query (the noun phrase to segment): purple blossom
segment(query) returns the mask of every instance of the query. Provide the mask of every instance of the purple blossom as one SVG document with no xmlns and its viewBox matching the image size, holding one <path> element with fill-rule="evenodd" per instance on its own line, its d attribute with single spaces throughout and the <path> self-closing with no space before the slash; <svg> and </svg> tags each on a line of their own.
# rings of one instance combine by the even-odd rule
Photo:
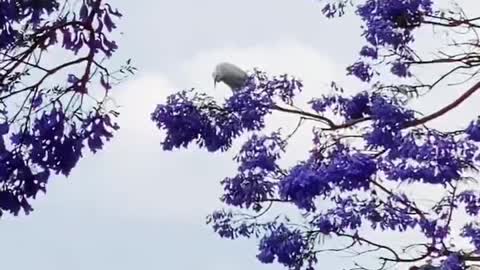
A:
<svg viewBox="0 0 480 270">
<path fill-rule="evenodd" d="M 182 91 L 168 97 L 166 104 L 159 104 L 150 117 L 156 123 L 158 128 L 166 131 L 166 136 L 162 144 L 165 150 L 170 150 L 181 147 L 187 147 L 193 140 L 201 147 L 206 147 L 209 151 L 226 150 L 230 148 L 232 141 L 246 131 L 255 131 L 263 129 L 265 125 L 264 119 L 267 114 L 271 113 L 272 107 L 275 103 L 275 99 L 279 99 L 285 102 L 291 102 L 295 94 L 301 90 L 302 84 L 294 79 L 290 79 L 285 75 L 278 78 L 269 79 L 264 73 L 257 71 L 249 80 L 243 88 L 237 91 L 220 106 L 208 96 L 195 94 L 191 91 Z"/>
<path fill-rule="evenodd" d="M 360 54 L 361 56 L 370 58 L 375 59 L 379 58 L 378 57 L 378 49 L 370 47 L 371 46 L 365 46 L 361 48 Z"/>
<path fill-rule="evenodd" d="M 374 72 L 371 66 L 370 65 L 363 62 L 357 62 L 347 68 L 347 74 L 349 75 L 353 75 L 361 80 L 365 82 L 370 82 L 374 74 Z"/>
<path fill-rule="evenodd" d="M 350 120 L 357 119 L 361 118 L 370 114 L 370 96 L 367 92 L 363 91 L 350 98 L 345 97 L 336 95 L 325 95 L 320 98 L 311 100 L 310 103 L 312 108 L 318 113 L 322 113 L 330 110 L 337 114 L 344 116 L 346 120 Z"/>
<path fill-rule="evenodd" d="M 255 211 L 262 210 L 262 203 L 274 198 L 276 187 L 276 183 L 271 179 L 279 176 L 281 172 L 277 163 L 276 163 L 284 149 L 286 142 L 281 139 L 279 132 L 275 132 L 268 136 L 261 136 L 253 135 L 242 147 L 239 154 L 234 159 L 239 163 L 238 174 L 232 178 L 227 178 L 222 181 L 226 193 L 222 197 L 222 201 L 230 205 L 237 206 L 244 206 L 248 208 L 252 206 Z"/>
<path fill-rule="evenodd" d="M 477 224 L 469 223 L 464 226 L 461 233 L 461 236 L 465 237 L 470 239 L 470 243 L 474 246 L 476 250 L 480 250 L 480 229 Z"/>
<path fill-rule="evenodd" d="M 478 191 L 471 190 L 467 190 L 458 194 L 458 201 L 464 203 L 465 205 L 465 209 L 467 213 L 468 214 L 472 216 L 476 216 L 479 214 L 480 208 L 480 195 Z"/>
<path fill-rule="evenodd" d="M 118 129 L 117 125 L 111 122 L 109 115 L 92 114 L 79 129 L 74 123 L 68 123 L 65 113 L 60 108 L 54 107 L 48 112 L 44 112 L 41 116 L 34 120 L 31 131 L 21 131 L 11 133 L 11 150 L 7 149 L 3 141 L 3 135 L 8 133 L 8 128 L 3 128 L 4 134 L 0 134 L 2 145 L 0 145 L 0 182 L 3 192 L 0 196 L 0 214 L 4 211 L 17 215 L 22 208 L 27 215 L 32 209 L 28 200 L 35 197 L 39 191 L 46 192 L 46 187 L 49 178 L 52 173 L 68 175 L 83 155 L 82 149 L 87 141 L 93 153 L 101 147 L 103 138 L 109 139 L 113 134 L 104 128 Z M 96 137 L 97 144 L 90 144 L 91 137 Z M 98 125 L 105 125 L 100 129 Z"/>
<path fill-rule="evenodd" d="M 344 107 L 345 118 L 348 120 L 358 119 L 369 114 L 370 114 L 370 102 L 368 93 L 364 92 L 361 92 L 345 102 Z"/>
<path fill-rule="evenodd" d="M 311 104 L 311 108 L 316 112 L 319 113 L 323 113 L 327 111 L 327 110 L 331 110 L 337 113 L 339 112 L 343 112 L 345 109 L 345 103 L 349 101 L 349 99 L 336 95 L 324 95 L 320 98 L 316 98 L 309 101 L 309 104 Z"/>
<path fill-rule="evenodd" d="M 450 254 L 442 263 L 440 269 L 443 270 L 461 270 L 465 269 L 465 263 L 460 259 L 459 254 Z"/>
<path fill-rule="evenodd" d="M 288 267 L 295 269 L 299 269 L 302 267 L 304 254 L 308 249 L 308 242 L 305 240 L 300 231 L 288 229 L 285 225 L 281 224 L 261 239 L 259 246 L 259 253 L 257 257 L 262 263 L 272 263 L 275 259 L 280 263 Z"/>
<path fill-rule="evenodd" d="M 252 236 L 257 236 L 271 230 L 277 226 L 276 222 L 258 223 L 252 216 L 248 216 L 245 218 L 238 218 L 236 214 L 230 211 L 222 210 L 218 210 L 207 216 L 207 224 L 211 224 L 214 230 L 220 237 L 224 238 L 235 239 L 239 237 L 244 237 L 249 238 Z"/>
<path fill-rule="evenodd" d="M 467 168 L 473 163 L 474 155 L 478 150 L 477 146 L 467 141 L 455 139 L 452 135 L 447 135 L 434 132 L 430 132 L 420 137 L 413 133 L 409 133 L 397 139 L 397 146 L 391 148 L 388 157 L 385 162 L 390 164 L 385 164 L 384 171 L 391 179 L 402 181 L 406 180 L 417 181 L 434 184 L 440 184 L 444 185 L 452 181 L 460 179 L 462 171 Z M 417 162 L 408 162 L 413 160 Z"/>
<path fill-rule="evenodd" d="M 373 197 L 369 199 L 360 199 L 355 195 L 349 196 L 334 196 L 333 201 L 335 202 L 335 206 L 324 211 L 315 216 L 313 223 L 324 234 L 329 234 L 333 232 L 355 231 L 363 225 L 365 220 L 369 221 L 373 229 L 400 231 L 404 231 L 408 229 L 413 229 L 418 223 L 418 218 L 411 214 L 411 209 L 405 208 L 400 210 L 397 206 L 399 198 L 392 196 L 383 201 L 377 198 Z M 408 199 L 403 198 L 403 201 L 408 201 Z"/>
<path fill-rule="evenodd" d="M 220 199 L 229 205 L 248 208 L 252 207 L 256 211 L 260 211 L 262 208 L 262 203 L 267 201 L 274 196 L 274 187 L 276 186 L 274 182 L 268 180 L 264 175 L 257 173 L 253 173 L 249 173 L 239 174 L 232 178 L 227 178 L 220 182 L 224 186 L 225 194 Z"/>
<path fill-rule="evenodd" d="M 410 77 L 411 75 L 411 74 L 408 69 L 409 69 L 410 65 L 409 64 L 397 61 L 392 64 L 391 70 L 392 74 L 396 75 L 399 77 Z"/>
<path fill-rule="evenodd" d="M 279 188 L 281 197 L 287 200 L 292 200 L 298 208 L 312 211 L 316 209 L 313 199 L 322 194 L 328 193 L 331 189 L 328 183 L 324 181 L 324 177 L 314 168 L 310 164 L 306 163 L 307 164 L 300 164 L 291 169 L 289 173 L 280 183 Z"/>
<path fill-rule="evenodd" d="M 476 121 L 472 121 L 469 125 L 465 131 L 469 138 L 470 139 L 476 142 L 480 142 L 480 121 L 478 118 Z"/>
<path fill-rule="evenodd" d="M 396 49 L 401 48 L 413 40 L 411 33 L 411 28 L 419 26 L 423 15 L 431 13 L 432 2 L 428 0 L 414 0 L 410 1 L 400 0 L 368 0 L 363 5 L 359 5 L 357 11 L 358 14 L 366 24 L 366 28 L 363 33 L 368 42 L 374 46 L 392 46 Z"/>
<path fill-rule="evenodd" d="M 446 238 L 447 237 L 449 233 L 449 229 L 448 228 L 444 226 L 438 225 L 438 220 L 420 220 L 418 223 L 421 230 L 426 237 L 433 239 L 438 239 L 442 240 Z"/>
<path fill-rule="evenodd" d="M 99 68 L 93 63 L 102 63 L 100 59 L 113 54 L 116 45 L 107 32 L 99 25 L 103 17 L 107 16 L 108 28 L 114 29 L 115 19 L 120 14 L 104 1 L 84 1 L 77 11 L 73 6 L 65 9 L 65 1 L 46 0 L 38 1 L 14 1 L 9 0 L 0 2 L 0 49 L 3 55 L 15 55 L 15 52 L 23 52 L 21 57 L 3 57 L 2 77 L 0 119 L 0 214 L 9 213 L 16 215 L 22 211 L 27 214 L 32 211 L 31 202 L 39 192 L 46 192 L 47 185 L 53 173 L 68 176 L 72 170 L 83 156 L 85 146 L 95 153 L 104 147 L 105 142 L 111 139 L 119 126 L 111 119 L 119 113 L 108 109 L 102 100 L 92 107 L 90 102 L 84 102 L 85 87 L 97 73 L 94 69 Z M 45 54 L 62 48 L 72 55 L 84 50 L 88 56 L 72 60 L 67 55 L 64 62 L 45 65 L 42 57 L 35 59 L 35 64 L 30 63 L 32 56 Z M 33 81 L 40 70 L 47 73 L 41 80 Z M 108 86 L 111 76 L 103 77 L 104 86 Z M 24 99 L 25 103 L 18 109 L 15 101 Z M 74 73 L 68 74 L 66 78 L 59 74 L 65 74 L 67 68 Z M 46 81 L 54 82 L 55 86 L 49 87 Z M 103 45 L 103 52 L 97 45 Z"/>
<path fill-rule="evenodd" d="M 414 120 L 414 115 L 413 111 L 401 107 L 395 99 L 388 99 L 378 94 L 371 95 L 371 102 L 370 115 L 374 122 L 372 131 L 365 135 L 365 139 L 370 147 L 375 148 L 380 146 L 388 148 L 393 148 L 397 147 L 396 142 L 401 138 L 401 131 L 406 125 L 408 123 Z"/>
<path fill-rule="evenodd" d="M 276 163 L 282 153 L 285 151 L 286 143 L 281 137 L 279 132 L 275 132 L 268 136 L 258 136 L 257 134 L 253 134 L 245 143 L 240 150 L 238 155 L 234 159 L 241 164 L 238 169 L 241 172 L 254 171 L 258 170 L 266 172 L 276 172 L 279 168 Z"/>
<path fill-rule="evenodd" d="M 328 3 L 322 8 L 322 12 L 327 18 L 340 17 L 344 15 L 345 13 L 345 9 L 349 2 L 348 0 L 340 0 L 333 3 Z"/>
<path fill-rule="evenodd" d="M 279 186 L 279 192 L 281 197 L 288 200 L 292 200 L 299 208 L 309 211 L 314 211 L 316 208 L 313 200 L 318 196 L 327 196 L 335 186 L 343 191 L 362 190 L 368 189 L 370 185 L 369 179 L 376 171 L 376 165 L 368 156 L 360 153 L 349 153 L 347 148 L 343 150 L 335 151 L 331 152 L 330 160 L 316 165 L 313 160 L 308 163 L 302 163 L 294 167 L 287 176 L 282 179 Z"/>
</svg>

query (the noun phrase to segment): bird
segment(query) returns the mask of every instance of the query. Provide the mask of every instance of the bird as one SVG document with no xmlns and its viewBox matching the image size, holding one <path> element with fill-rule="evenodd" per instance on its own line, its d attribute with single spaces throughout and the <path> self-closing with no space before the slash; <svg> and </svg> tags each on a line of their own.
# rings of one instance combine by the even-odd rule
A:
<svg viewBox="0 0 480 270">
<path fill-rule="evenodd" d="M 222 82 L 231 88 L 232 91 L 234 92 L 240 88 L 244 85 L 248 78 L 248 74 L 243 70 L 237 66 L 233 64 L 226 62 L 222 62 L 217 64 L 214 71 L 212 75 L 214 82 L 214 88 L 216 88 L 217 82 Z"/>
</svg>

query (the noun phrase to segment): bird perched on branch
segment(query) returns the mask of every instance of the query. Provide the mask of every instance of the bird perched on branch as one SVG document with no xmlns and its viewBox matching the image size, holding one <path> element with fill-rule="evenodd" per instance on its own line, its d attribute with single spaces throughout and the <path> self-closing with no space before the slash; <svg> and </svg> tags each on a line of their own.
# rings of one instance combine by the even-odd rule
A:
<svg viewBox="0 0 480 270">
<path fill-rule="evenodd" d="M 214 89 L 217 82 L 223 82 L 228 86 L 234 91 L 242 87 L 245 83 L 248 78 L 248 74 L 240 68 L 230 63 L 224 62 L 218 64 L 215 68 L 214 72 L 212 74 L 214 81 Z"/>
</svg>

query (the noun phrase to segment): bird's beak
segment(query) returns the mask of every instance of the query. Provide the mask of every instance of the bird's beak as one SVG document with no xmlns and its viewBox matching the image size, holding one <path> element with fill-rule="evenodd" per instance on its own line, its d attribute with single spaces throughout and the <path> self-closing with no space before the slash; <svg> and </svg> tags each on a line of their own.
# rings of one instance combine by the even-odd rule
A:
<svg viewBox="0 0 480 270">
<path fill-rule="evenodd" d="M 214 89 L 216 89 L 216 84 L 217 82 L 214 78 Z"/>
</svg>

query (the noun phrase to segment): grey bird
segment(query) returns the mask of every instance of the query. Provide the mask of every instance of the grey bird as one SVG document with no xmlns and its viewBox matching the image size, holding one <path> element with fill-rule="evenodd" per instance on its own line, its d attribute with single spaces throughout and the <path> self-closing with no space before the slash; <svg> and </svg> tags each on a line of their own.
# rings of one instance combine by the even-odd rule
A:
<svg viewBox="0 0 480 270">
<path fill-rule="evenodd" d="M 243 70 L 237 66 L 226 62 L 222 62 L 217 65 L 212 75 L 214 82 L 214 88 L 216 88 L 216 82 L 223 82 L 228 86 L 234 91 L 242 87 L 245 83 L 248 78 L 248 74 Z"/>
</svg>

